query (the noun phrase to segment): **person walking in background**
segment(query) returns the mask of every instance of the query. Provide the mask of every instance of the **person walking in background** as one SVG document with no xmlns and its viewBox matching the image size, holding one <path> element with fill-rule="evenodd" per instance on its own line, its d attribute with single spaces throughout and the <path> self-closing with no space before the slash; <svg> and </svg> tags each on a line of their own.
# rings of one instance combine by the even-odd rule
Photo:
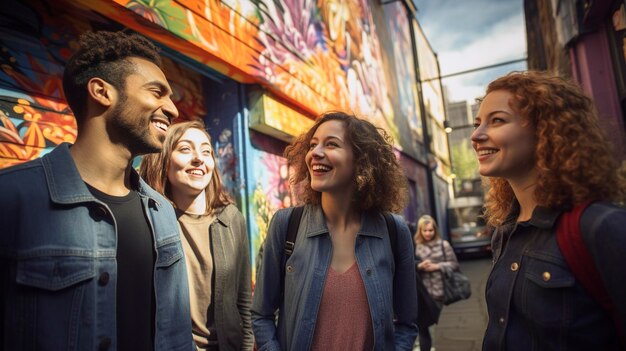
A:
<svg viewBox="0 0 626 351">
<path fill-rule="evenodd" d="M 406 199 L 406 184 L 386 133 L 368 122 L 342 112 L 329 112 L 319 117 L 312 128 L 287 147 L 284 154 L 295 171 L 292 183 L 304 185 L 301 197 L 305 203 L 292 254 L 287 258 L 284 251 L 292 208 L 280 210 L 273 217 L 269 227 L 252 307 L 253 330 L 259 350 L 411 350 L 417 333 L 417 310 L 414 260 L 410 233 L 404 221 L 396 215 L 391 219 L 397 230 L 397 247 L 393 249 L 383 213 L 403 209 Z M 278 321 L 275 325 L 275 314 L 278 309 Z"/>
<path fill-rule="evenodd" d="M 425 215 L 418 220 L 418 227 L 414 237 L 415 248 L 416 268 L 428 292 L 440 309 L 443 307 L 444 285 L 444 269 L 456 270 L 459 266 L 456 256 L 453 249 L 449 243 L 441 238 L 436 222 L 431 216 Z M 433 343 L 431 338 L 434 334 L 434 325 L 429 328 L 421 328 L 419 334 L 419 343 L 421 351 L 430 351 Z"/>
<path fill-rule="evenodd" d="M 251 293 L 251 270 L 248 239 L 244 218 L 224 189 L 222 183 L 210 137 L 200 120 L 175 124 L 169 128 L 161 153 L 145 156 L 140 167 L 140 173 L 148 183 L 173 203 L 180 226 L 189 278 L 193 338 L 198 350 L 252 350 L 253 342 L 250 315 Z"/>
<path fill-rule="evenodd" d="M 626 210 L 612 205 L 608 201 L 623 201 L 626 194 L 625 180 L 617 174 L 618 165 L 607 139 L 599 126 L 597 114 L 592 102 L 579 87 L 568 81 L 550 74 L 530 71 L 511 73 L 490 83 L 475 120 L 475 130 L 471 138 L 479 163 L 479 171 L 488 187 L 485 205 L 488 224 L 496 228 L 493 238 L 493 267 L 487 283 L 486 296 L 489 319 L 483 343 L 483 350 L 620 350 L 626 346 L 619 344 L 619 335 L 626 335 L 626 269 L 623 261 L 626 250 Z M 573 261 L 568 258 L 573 239 L 590 254 L 585 269 L 596 269 L 594 286 L 587 285 L 575 263 L 586 261 L 584 255 L 578 254 Z M 598 288 L 605 288 L 604 300 L 598 300 L 592 292 Z M 564 232 L 571 236 L 562 241 Z M 569 217 L 577 213 L 580 217 Z M 578 230 L 578 237 L 572 236 Z"/>
<path fill-rule="evenodd" d="M 117 32 L 88 32 L 81 36 L 78 50 L 68 61 L 63 76 L 63 90 L 76 119 L 78 134 L 74 144 L 63 143 L 42 158 L 0 171 L 0 229 L 0 348 L 7 350 L 192 350 L 188 291 L 183 251 L 172 206 L 140 178 L 130 164 L 135 156 L 159 151 L 162 147 L 165 131 L 178 113 L 170 97 L 172 91 L 160 67 L 161 59 L 155 46 L 144 37 Z"/>
</svg>

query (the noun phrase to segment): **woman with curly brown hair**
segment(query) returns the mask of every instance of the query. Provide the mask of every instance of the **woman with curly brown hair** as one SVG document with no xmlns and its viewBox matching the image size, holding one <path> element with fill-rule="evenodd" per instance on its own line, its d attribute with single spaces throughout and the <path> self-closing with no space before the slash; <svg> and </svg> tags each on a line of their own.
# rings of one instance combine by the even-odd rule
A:
<svg viewBox="0 0 626 351">
<path fill-rule="evenodd" d="M 493 238 L 493 268 L 487 283 L 486 292 L 489 321 L 483 344 L 483 350 L 620 350 L 619 335 L 625 332 L 622 321 L 626 320 L 626 270 L 622 260 L 626 251 L 626 211 L 609 202 L 623 200 L 626 191 L 623 180 L 617 174 L 618 165 L 607 139 L 598 124 L 598 116 L 591 99 L 577 86 L 559 77 L 537 72 L 515 72 L 491 82 L 477 114 L 472 140 L 479 162 L 479 171 L 487 183 L 486 216 L 488 223 L 496 228 Z M 568 218 L 577 208 L 582 214 L 572 227 L 580 230 L 579 240 L 589 253 L 589 261 L 598 273 L 595 278 L 600 283 L 590 289 L 569 258 L 570 251 L 562 240 L 563 218 Z M 592 297 L 599 286 L 606 288 L 605 301 Z"/>
<path fill-rule="evenodd" d="M 320 116 L 312 128 L 287 147 L 285 155 L 295 172 L 293 184 L 303 184 L 301 197 L 305 203 L 292 254 L 287 258 L 284 251 L 290 217 L 293 209 L 280 210 L 273 216 L 268 232 L 252 307 L 253 329 L 257 345 L 262 350 L 411 350 L 417 331 L 416 323 L 417 315 L 415 272 L 410 231 L 400 216 L 392 215 L 397 229 L 397 243 L 393 251 L 384 213 L 401 211 L 406 201 L 406 181 L 397 162 L 388 135 L 371 123 L 342 112 L 331 112 Z M 275 314 L 278 309 L 278 321 L 275 325 Z"/>
</svg>

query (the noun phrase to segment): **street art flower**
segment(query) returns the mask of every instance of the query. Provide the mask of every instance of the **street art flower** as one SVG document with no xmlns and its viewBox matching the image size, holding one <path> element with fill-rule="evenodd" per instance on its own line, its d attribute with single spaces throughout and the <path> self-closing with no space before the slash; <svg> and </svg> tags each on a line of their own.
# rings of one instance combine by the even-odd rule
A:
<svg viewBox="0 0 626 351">
<path fill-rule="evenodd" d="M 0 96 L 0 109 L 2 126 L 0 130 L 2 146 L 0 150 L 0 168 L 24 162 L 41 156 L 45 151 L 63 142 L 74 142 L 77 132 L 75 119 L 71 114 L 67 105 L 63 100 L 61 77 L 46 75 L 47 70 L 39 57 L 28 55 L 26 61 L 20 63 L 30 68 L 31 77 L 27 75 L 25 70 L 16 65 L 3 65 L 2 69 L 5 79 L 11 79 L 12 84 L 18 87 L 21 91 L 37 92 L 30 97 L 16 99 L 11 96 Z"/>
<path fill-rule="evenodd" d="M 251 213 L 255 214 L 253 219 L 257 228 L 257 235 L 252 235 L 252 254 L 255 264 L 252 268 L 253 288 L 255 284 L 257 267 L 259 266 L 262 253 L 263 244 L 266 238 L 267 233 L 270 221 L 276 211 L 271 209 L 271 207 L 260 181 L 259 180 L 252 194 L 252 201 L 253 209 Z"/>
<path fill-rule="evenodd" d="M 51 105 L 56 105 L 56 102 L 50 102 L 45 105 L 32 106 L 30 102 L 24 99 L 19 99 L 13 103 L 3 97 L 0 101 L 0 168 L 21 163 L 39 157 L 48 149 L 63 142 L 74 142 L 76 137 L 76 127 L 75 120 L 72 115 L 65 113 L 60 113 L 50 110 Z M 50 101 L 45 99 L 37 99 L 41 102 Z M 7 114 L 15 117 L 9 118 Z"/>
<path fill-rule="evenodd" d="M 267 176 L 264 188 L 265 193 L 267 197 L 272 210 L 275 211 L 282 208 L 291 206 L 290 200 L 288 167 L 285 158 L 270 154 L 265 154 L 261 161 L 264 167 L 267 172 Z"/>
<path fill-rule="evenodd" d="M 262 248 L 262 244 L 265 239 L 270 220 L 276 211 L 280 209 L 292 206 L 292 198 L 289 183 L 289 172 L 286 159 L 276 155 L 258 151 L 254 157 L 254 164 L 260 163 L 258 169 L 264 170 L 256 175 L 256 179 L 252 180 L 254 185 L 250 192 L 250 198 L 252 221 L 253 221 L 251 234 L 252 250 L 252 257 L 256 262 L 257 253 Z"/>
<path fill-rule="evenodd" d="M 185 39 L 190 39 L 191 35 L 185 31 L 187 24 L 184 20 L 185 14 L 183 10 L 177 6 L 172 6 L 172 0 L 131 0 L 126 3 L 125 7 L 151 22 L 180 35 Z"/>
<path fill-rule="evenodd" d="M 332 57 L 328 57 L 328 51 L 324 49 L 324 43 L 323 38 L 318 32 L 319 23 L 315 23 L 314 16 L 316 9 L 315 2 L 311 0 L 290 0 L 286 1 L 269 0 L 257 2 L 261 21 L 258 39 L 264 48 L 252 66 L 256 71 L 257 76 L 261 77 L 280 91 L 284 91 L 292 98 L 304 106 L 319 108 L 321 112 L 326 109 L 338 108 L 340 106 L 336 101 L 336 95 L 324 92 L 322 87 L 336 84 L 335 75 L 344 76 L 341 68 Z M 314 61 L 329 61 L 325 66 L 331 68 L 327 72 Z M 336 87 L 327 90 L 342 93 Z M 338 67 L 332 67 L 332 62 Z"/>
<path fill-rule="evenodd" d="M 30 145 L 40 145 L 43 138 L 41 131 L 35 128 L 26 132 L 23 139 L 20 135 L 17 128 L 4 112 L 0 110 L 0 139 L 0 168 L 4 168 L 10 166 L 15 165 L 34 158 L 38 156 L 41 150 L 39 147 L 34 147 Z"/>
<path fill-rule="evenodd" d="M 73 142 L 76 137 L 76 123 L 67 105 L 63 100 L 61 77 L 47 75 L 48 71 L 37 56 L 28 54 L 19 67 L 17 61 L 12 65 L 6 64 L 1 67 L 5 78 L 22 91 L 33 92 L 32 96 L 16 99 L 11 96 L 0 96 L 0 168 L 21 163 L 38 157 L 53 147 L 63 142 Z M 21 67 L 29 67 L 28 72 Z"/>
</svg>

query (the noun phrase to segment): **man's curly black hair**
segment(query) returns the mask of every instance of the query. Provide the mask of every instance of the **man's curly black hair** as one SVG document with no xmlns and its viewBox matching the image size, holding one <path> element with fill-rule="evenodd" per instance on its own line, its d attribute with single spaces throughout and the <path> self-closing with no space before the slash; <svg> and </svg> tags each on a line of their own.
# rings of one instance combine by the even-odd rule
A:
<svg viewBox="0 0 626 351">
<path fill-rule="evenodd" d="M 157 47 L 142 35 L 119 32 L 97 31 L 99 32 L 87 32 L 81 35 L 79 44 L 80 48 L 68 61 L 63 74 L 63 88 L 66 99 L 76 118 L 79 126 L 86 112 L 87 90 L 86 86 L 89 80 L 95 77 L 103 79 L 124 94 L 124 86 L 126 77 L 133 72 L 135 68 L 133 63 L 126 59 L 132 57 L 143 58 L 161 67 L 161 59 Z"/>
</svg>

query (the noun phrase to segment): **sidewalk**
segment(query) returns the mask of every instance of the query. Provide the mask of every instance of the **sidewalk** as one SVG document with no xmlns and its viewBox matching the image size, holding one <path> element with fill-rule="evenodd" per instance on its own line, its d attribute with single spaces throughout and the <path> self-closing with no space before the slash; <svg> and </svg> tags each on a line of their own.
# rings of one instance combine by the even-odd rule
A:
<svg viewBox="0 0 626 351">
<path fill-rule="evenodd" d="M 480 351 L 482 347 L 482 342 L 484 333 L 488 319 L 484 294 L 486 283 L 491 267 L 491 260 L 487 258 L 483 259 L 466 260 L 460 262 L 463 273 L 468 276 L 472 285 L 472 295 L 469 299 L 444 307 L 439 322 L 435 330 L 435 336 L 433 344 L 436 351 Z"/>
</svg>

